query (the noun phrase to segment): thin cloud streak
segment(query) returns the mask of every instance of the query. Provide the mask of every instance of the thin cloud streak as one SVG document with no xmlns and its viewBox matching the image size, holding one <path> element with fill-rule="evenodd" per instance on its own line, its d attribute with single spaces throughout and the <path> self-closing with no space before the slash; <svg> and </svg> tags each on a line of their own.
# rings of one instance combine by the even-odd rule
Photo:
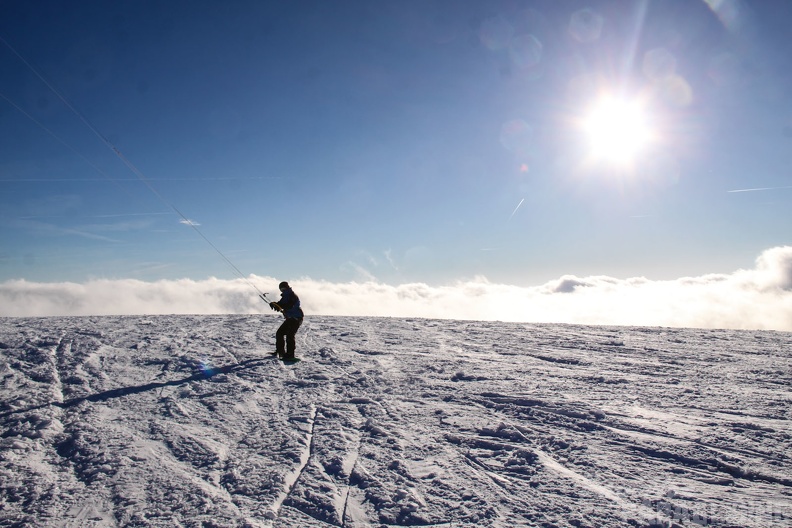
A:
<svg viewBox="0 0 792 528">
<path fill-rule="evenodd" d="M 63 227 L 48 223 L 31 220 L 23 220 L 17 223 L 28 231 L 44 235 L 57 237 L 64 236 L 75 236 L 98 241 L 113 243 L 117 243 L 120 241 L 89 231 L 93 226 L 79 226 L 75 228 Z M 104 229 L 102 231 L 119 231 L 122 229 Z"/>
<path fill-rule="evenodd" d="M 137 183 L 139 180 L 135 178 L 109 178 L 86 177 L 68 178 L 0 178 L 0 183 L 17 183 L 66 182 L 83 182 L 104 181 L 111 179 L 116 182 L 125 183 Z M 148 181 L 154 182 L 169 181 L 187 181 L 192 182 L 215 181 L 234 181 L 257 180 L 281 180 L 286 178 L 280 176 L 255 176 L 251 177 L 211 177 L 189 178 L 184 177 L 148 178 Z"/>
<path fill-rule="evenodd" d="M 768 249 L 760 255 L 753 269 L 672 280 L 656 281 L 641 277 L 622 279 L 604 276 L 583 277 L 563 276 L 540 286 L 524 287 L 491 283 L 483 276 L 444 287 L 417 283 L 393 286 L 374 281 L 343 283 L 334 283 L 307 278 L 289 280 L 301 297 L 307 315 L 406 317 L 609 325 L 792 330 L 792 245 Z M 97 280 L 84 283 L 39 283 L 17 280 L 0 283 L 0 316 L 108 315 L 157 314 L 271 314 L 251 287 L 251 283 L 264 292 L 271 292 L 281 279 L 251 275 L 247 280 L 224 280 L 212 278 L 199 281 L 185 279 L 151 282 L 132 280 Z"/>
<path fill-rule="evenodd" d="M 174 215 L 174 212 L 155 212 L 151 213 L 131 213 L 109 214 L 87 215 L 49 215 L 21 216 L 17 218 L 21 219 L 57 218 L 116 218 L 134 216 L 139 216 Z"/>
<path fill-rule="evenodd" d="M 513 211 L 509 218 L 510 221 L 514 216 L 519 208 L 520 208 L 524 201 L 524 198 L 520 200 L 520 201 L 516 207 Z"/>
<path fill-rule="evenodd" d="M 778 187 L 774 187 L 752 188 L 742 189 L 730 190 L 726 193 L 735 193 L 754 192 L 774 190 L 792 189 L 792 186 L 782 186 Z"/>
</svg>

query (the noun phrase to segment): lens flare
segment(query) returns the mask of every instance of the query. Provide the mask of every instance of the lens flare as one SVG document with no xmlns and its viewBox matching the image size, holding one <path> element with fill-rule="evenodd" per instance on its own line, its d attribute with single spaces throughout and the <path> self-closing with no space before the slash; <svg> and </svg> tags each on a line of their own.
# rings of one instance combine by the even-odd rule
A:
<svg viewBox="0 0 792 528">
<path fill-rule="evenodd" d="M 513 39 L 510 46 L 510 55 L 513 63 L 518 67 L 522 69 L 531 68 L 539 64 L 542 58 L 543 49 L 543 45 L 534 35 L 526 34 Z"/>
<path fill-rule="evenodd" d="M 501 16 L 497 16 L 486 20 L 482 24 L 479 33 L 479 37 L 484 46 L 493 51 L 508 48 L 514 35 L 514 28 L 506 19 Z"/>
<path fill-rule="evenodd" d="M 582 43 L 590 43 L 596 41 L 600 38 L 605 22 L 604 17 L 592 9 L 586 8 L 575 12 L 571 16 L 568 29 L 573 38 Z"/>
<path fill-rule="evenodd" d="M 670 78 L 676 74 L 677 61 L 674 55 L 664 48 L 656 48 L 646 52 L 644 55 L 642 69 L 644 74 L 650 81 L 657 82 Z"/>
<path fill-rule="evenodd" d="M 742 27 L 745 20 L 745 4 L 740 0 L 704 0 L 704 2 L 719 19 L 726 29 L 733 31 L 739 31 Z"/>
<path fill-rule="evenodd" d="M 208 378 L 214 375 L 218 371 L 214 367 L 211 362 L 207 357 L 201 360 L 199 368 L 200 368 L 201 372 L 204 376 L 204 377 Z"/>
</svg>

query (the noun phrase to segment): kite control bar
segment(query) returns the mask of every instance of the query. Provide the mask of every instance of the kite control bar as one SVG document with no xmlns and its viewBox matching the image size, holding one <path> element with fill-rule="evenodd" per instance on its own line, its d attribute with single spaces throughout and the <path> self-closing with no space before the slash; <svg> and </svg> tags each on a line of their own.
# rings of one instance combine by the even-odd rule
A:
<svg viewBox="0 0 792 528">
<path fill-rule="evenodd" d="M 280 305 L 273 301 L 271 301 L 266 297 L 267 293 L 260 293 L 260 298 L 269 304 L 272 309 L 278 311 L 278 312 L 282 312 L 283 310 Z"/>
</svg>

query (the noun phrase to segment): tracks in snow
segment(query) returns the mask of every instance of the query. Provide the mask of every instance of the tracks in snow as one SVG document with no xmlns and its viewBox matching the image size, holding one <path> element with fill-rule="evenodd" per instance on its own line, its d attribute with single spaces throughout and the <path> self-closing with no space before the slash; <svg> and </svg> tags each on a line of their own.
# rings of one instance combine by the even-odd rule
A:
<svg viewBox="0 0 792 528">
<path fill-rule="evenodd" d="M 774 333 L 738 340 L 729 354 L 670 338 L 660 331 L 448 321 L 310 318 L 298 346 L 307 360 L 290 368 L 264 359 L 271 346 L 256 316 L 80 319 L 76 330 L 74 319 L 52 319 L 0 335 L 3 400 L 0 478 L 11 492 L 24 497 L 26 482 L 41 490 L 30 517 L 12 502 L 5 503 L 19 525 L 59 517 L 72 524 L 100 517 L 128 524 L 154 525 L 167 519 L 183 524 L 278 526 L 463 525 L 489 527 L 576 525 L 614 528 L 649 518 L 677 522 L 677 515 L 709 515 L 712 526 L 774 526 L 756 516 L 744 522 L 730 508 L 732 504 L 756 504 L 785 513 L 789 491 L 787 447 L 788 409 L 769 383 L 784 379 L 788 357 L 765 358 L 767 343 L 783 342 Z M 762 386 L 751 381 L 757 376 L 771 380 Z"/>
<path fill-rule="evenodd" d="M 298 466 L 292 471 L 284 476 L 283 481 L 283 488 L 279 493 L 272 505 L 270 507 L 272 514 L 270 518 L 275 519 L 278 515 L 282 505 L 291 494 L 297 482 L 303 473 L 311 458 L 313 452 L 314 432 L 317 411 L 316 407 L 312 405 L 307 420 L 307 428 L 304 448 L 300 454 L 300 460 Z"/>
</svg>

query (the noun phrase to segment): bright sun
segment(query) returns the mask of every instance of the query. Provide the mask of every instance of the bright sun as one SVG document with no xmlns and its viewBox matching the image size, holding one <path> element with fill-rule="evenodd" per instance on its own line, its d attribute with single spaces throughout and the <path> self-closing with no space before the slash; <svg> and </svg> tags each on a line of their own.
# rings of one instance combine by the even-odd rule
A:
<svg viewBox="0 0 792 528">
<path fill-rule="evenodd" d="M 640 152 L 651 140 L 651 136 L 644 110 L 639 102 L 608 98 L 604 98 L 597 102 L 583 122 L 583 126 L 588 138 L 592 156 L 597 159 L 617 164 L 627 164 L 633 161 Z"/>
</svg>

